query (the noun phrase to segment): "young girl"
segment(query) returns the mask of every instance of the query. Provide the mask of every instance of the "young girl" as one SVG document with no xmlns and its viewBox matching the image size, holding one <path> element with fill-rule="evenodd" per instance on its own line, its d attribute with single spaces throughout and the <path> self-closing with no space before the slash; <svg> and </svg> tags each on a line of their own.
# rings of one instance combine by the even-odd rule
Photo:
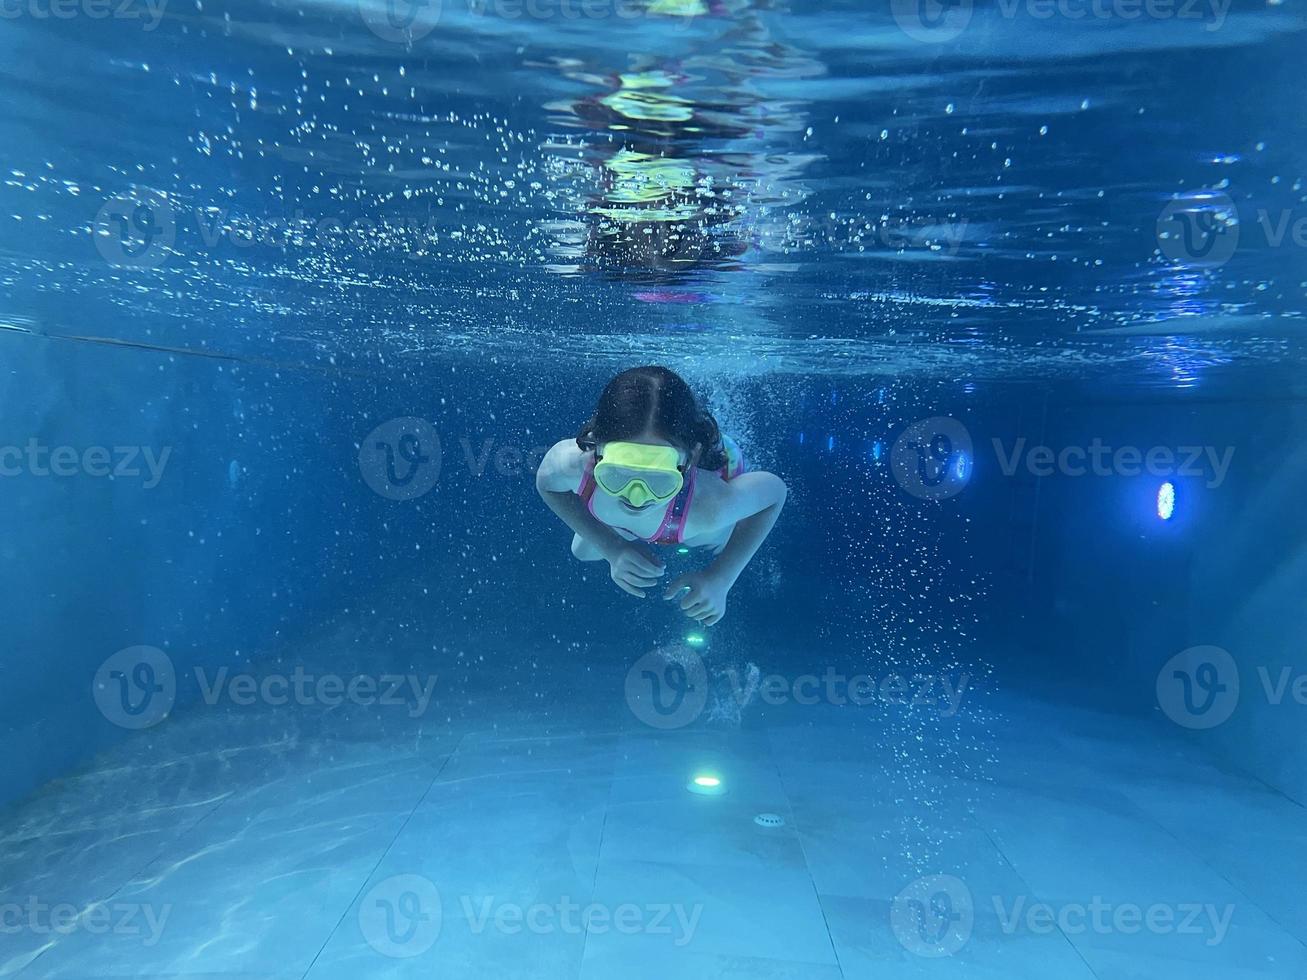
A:
<svg viewBox="0 0 1307 980">
<path fill-rule="evenodd" d="M 621 372 L 608 383 L 593 415 L 574 440 L 562 440 L 550 449 L 537 471 L 537 488 L 548 506 L 575 532 L 571 553 L 581 561 L 607 560 L 613 582 L 638 598 L 658 584 L 666 566 L 648 545 L 679 545 L 710 549 L 715 558 L 707 568 L 676 577 L 662 597 L 671 600 L 684 591 L 679 604 L 689 618 L 710 626 L 724 618 L 728 592 L 774 526 L 787 496 L 786 484 L 770 472 L 748 471 L 734 442 L 721 434 L 713 417 L 701 408 L 687 384 L 674 372 L 654 365 Z"/>
</svg>

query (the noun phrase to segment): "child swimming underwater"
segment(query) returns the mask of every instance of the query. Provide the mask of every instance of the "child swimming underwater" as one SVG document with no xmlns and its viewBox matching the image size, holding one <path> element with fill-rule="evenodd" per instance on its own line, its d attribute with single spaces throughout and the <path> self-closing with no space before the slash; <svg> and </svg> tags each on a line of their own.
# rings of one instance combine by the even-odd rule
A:
<svg viewBox="0 0 1307 980">
<path fill-rule="evenodd" d="M 658 584 L 666 566 L 649 545 L 678 545 L 711 550 L 715 558 L 707 568 L 679 576 L 668 585 L 663 597 L 671 600 L 684 591 L 678 603 L 688 617 L 709 626 L 724 618 L 729 591 L 774 526 L 787 497 L 787 486 L 774 474 L 748 470 L 735 442 L 722 435 L 714 418 L 702 409 L 686 382 L 668 368 L 649 366 L 621 372 L 606 385 L 594 414 L 574 440 L 561 440 L 548 451 L 537 472 L 536 486 L 545 502 L 574 532 L 572 555 L 583 561 L 607 560 L 613 582 L 630 594 L 642 598 Z"/>
</svg>

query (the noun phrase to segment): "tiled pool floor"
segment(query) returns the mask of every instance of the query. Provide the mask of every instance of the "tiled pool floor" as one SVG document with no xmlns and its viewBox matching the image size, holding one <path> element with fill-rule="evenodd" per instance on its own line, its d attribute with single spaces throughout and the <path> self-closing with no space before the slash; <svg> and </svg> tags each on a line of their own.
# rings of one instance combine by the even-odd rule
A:
<svg viewBox="0 0 1307 980">
<path fill-rule="evenodd" d="M 1307 977 L 1307 827 L 1302 808 L 1249 779 L 1224 771 L 1160 725 L 1011 696 L 989 703 L 984 719 L 909 721 L 884 712 L 827 706 L 766 708 L 738 731 L 654 731 L 576 691 L 574 703 L 535 718 L 502 702 L 473 702 L 452 719 L 386 718 L 361 710 L 287 719 L 283 712 L 182 713 L 0 815 L 0 975 L 30 978 L 160 977 L 629 979 L 995 977 L 1221 980 Z M 700 772 L 719 775 L 727 791 L 718 797 L 691 794 L 686 783 Z M 780 816 L 782 827 L 758 826 L 762 813 Z"/>
</svg>

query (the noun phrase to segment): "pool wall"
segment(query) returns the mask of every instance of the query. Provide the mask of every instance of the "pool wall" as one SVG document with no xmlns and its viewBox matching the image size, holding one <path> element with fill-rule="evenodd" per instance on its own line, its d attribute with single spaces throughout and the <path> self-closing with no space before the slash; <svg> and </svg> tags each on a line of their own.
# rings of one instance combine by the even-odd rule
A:
<svg viewBox="0 0 1307 980">
<path fill-rule="evenodd" d="M 1229 718 L 1209 728 L 1177 724 L 1199 744 L 1295 799 L 1307 802 L 1307 744 L 1302 740 L 1307 704 L 1294 697 L 1294 683 L 1306 694 L 1307 554 L 1302 545 L 1302 487 L 1307 477 L 1307 406 L 1297 402 L 1231 400 L 1193 395 L 1111 402 L 1050 401 L 1047 411 L 1020 429 L 1032 442 L 1054 447 L 1087 446 L 1095 438 L 1112 447 L 1212 447 L 1218 459 L 1233 451 L 1223 477 L 1209 459 L 1198 475 L 1017 476 L 1009 493 L 1031 502 L 1025 534 L 1032 558 L 1022 565 L 1027 578 L 1028 611 L 1015 635 L 1032 673 L 1056 676 L 1065 684 L 1103 692 L 1120 711 L 1153 713 L 1163 724 L 1175 724 L 1159 706 L 1156 680 L 1170 659 L 1190 647 L 1212 645 L 1228 650 L 1238 668 L 1239 698 Z M 1157 516 L 1157 490 L 1168 478 L 1176 487 L 1176 508 L 1170 521 Z M 1018 575 L 1004 592 L 1017 596 Z M 1009 447 L 1017 428 L 1003 436 Z"/>
</svg>

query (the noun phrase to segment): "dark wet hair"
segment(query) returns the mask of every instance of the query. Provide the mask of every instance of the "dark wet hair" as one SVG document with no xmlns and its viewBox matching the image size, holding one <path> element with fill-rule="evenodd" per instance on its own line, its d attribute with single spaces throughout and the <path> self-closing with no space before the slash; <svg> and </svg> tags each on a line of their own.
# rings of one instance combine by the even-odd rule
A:
<svg viewBox="0 0 1307 980">
<path fill-rule="evenodd" d="M 691 453 L 696 445 L 703 447 L 696 466 L 715 471 L 728 462 L 717 421 L 701 404 L 685 381 L 673 371 L 661 366 L 645 366 L 624 371 L 615 376 L 604 388 L 593 416 L 581 429 L 576 438 L 577 444 L 584 451 L 593 450 L 598 443 L 633 439 L 645 433 L 655 434 L 687 453 Z"/>
</svg>

